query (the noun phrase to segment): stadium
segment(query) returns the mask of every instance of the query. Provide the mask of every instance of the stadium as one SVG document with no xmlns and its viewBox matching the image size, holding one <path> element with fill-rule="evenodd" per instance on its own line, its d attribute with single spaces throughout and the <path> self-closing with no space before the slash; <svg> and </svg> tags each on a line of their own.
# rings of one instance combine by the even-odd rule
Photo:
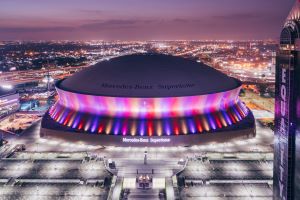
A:
<svg viewBox="0 0 300 200">
<path fill-rule="evenodd" d="M 253 114 L 238 97 L 242 85 L 240 81 L 230 77 L 202 63 L 180 57 L 158 54 L 135 54 L 123 56 L 100 62 L 56 83 L 56 88 L 59 98 L 55 105 L 47 112 L 42 121 L 41 137 L 52 138 L 58 138 L 74 142 L 86 142 L 90 144 L 109 146 L 135 146 L 139 147 L 150 146 L 189 146 L 207 143 L 215 143 L 255 137 L 255 124 Z"/>
<path fill-rule="evenodd" d="M 11 88 L 11 86 L 0 83 L 2 84 L 0 87 L 0 119 L 2 119 L 17 111 L 19 111 L 18 110 L 20 106 L 19 94 L 17 93 L 15 89 Z"/>
</svg>

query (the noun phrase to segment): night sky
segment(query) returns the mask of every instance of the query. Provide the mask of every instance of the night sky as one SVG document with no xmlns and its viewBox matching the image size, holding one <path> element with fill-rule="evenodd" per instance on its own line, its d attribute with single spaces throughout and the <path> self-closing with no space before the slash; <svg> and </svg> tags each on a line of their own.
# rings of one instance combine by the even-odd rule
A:
<svg viewBox="0 0 300 200">
<path fill-rule="evenodd" d="M 209 39 L 209 40 L 220 39 L 244 40 L 249 39 L 277 39 L 284 21 L 295 0 L 0 0 L 0 40 L 89 40 L 93 39 L 108 40 L 152 40 Z"/>
</svg>

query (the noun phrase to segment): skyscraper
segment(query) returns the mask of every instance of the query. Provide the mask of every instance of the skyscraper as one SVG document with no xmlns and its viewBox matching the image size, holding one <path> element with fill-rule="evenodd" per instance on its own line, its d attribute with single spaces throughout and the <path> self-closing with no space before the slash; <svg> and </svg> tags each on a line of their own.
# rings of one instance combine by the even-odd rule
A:
<svg viewBox="0 0 300 200">
<path fill-rule="evenodd" d="M 274 200 L 296 200 L 300 199 L 300 90 L 300 10 L 300 0 L 297 0 L 288 17 L 281 33 L 280 40 L 279 50 L 276 61 L 276 88 L 275 111 L 275 123 L 274 166 Z"/>
</svg>

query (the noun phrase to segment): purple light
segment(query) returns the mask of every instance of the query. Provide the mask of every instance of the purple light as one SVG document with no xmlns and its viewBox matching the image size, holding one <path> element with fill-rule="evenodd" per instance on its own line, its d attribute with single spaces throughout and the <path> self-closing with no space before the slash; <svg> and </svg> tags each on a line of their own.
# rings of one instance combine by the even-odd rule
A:
<svg viewBox="0 0 300 200">
<path fill-rule="evenodd" d="M 72 127 L 73 128 L 77 128 L 78 125 L 80 121 L 80 116 L 78 113 L 77 116 L 76 115 L 74 123 Z"/>
<path fill-rule="evenodd" d="M 92 128 L 91 127 L 91 132 L 93 132 L 93 134 L 96 130 L 98 126 L 98 121 L 99 121 L 97 117 L 95 117 L 93 121 Z"/>
<path fill-rule="evenodd" d="M 238 103 L 240 109 L 241 107 L 241 109 L 244 113 L 245 116 L 249 115 L 248 114 L 248 110 L 246 106 L 241 102 L 239 101 Z"/>
<path fill-rule="evenodd" d="M 140 135 L 143 136 L 144 136 L 145 132 L 145 120 L 142 120 L 140 124 L 140 128 L 139 126 L 140 130 Z"/>
<path fill-rule="evenodd" d="M 188 122 L 189 130 L 193 133 L 197 132 L 196 131 L 195 127 L 195 123 L 192 119 L 188 119 Z"/>
<path fill-rule="evenodd" d="M 164 120 L 166 134 L 169 136 L 171 135 L 171 129 L 170 122 L 168 120 Z"/>
<path fill-rule="evenodd" d="M 212 116 L 210 115 L 212 114 L 208 114 L 206 115 L 209 121 L 209 124 L 211 128 L 215 130 L 216 129 L 216 125 L 214 120 Z"/>
<path fill-rule="evenodd" d="M 60 124 L 64 123 L 64 122 L 67 117 L 69 113 L 69 111 L 64 111 L 60 120 L 59 119 L 59 123 L 62 123 Z"/>
<path fill-rule="evenodd" d="M 243 119 L 242 118 L 240 114 L 235 107 L 234 105 L 232 108 L 235 114 L 239 120 L 239 121 Z"/>
<path fill-rule="evenodd" d="M 115 123 L 114 132 L 115 135 L 118 135 L 120 128 L 120 122 L 121 124 L 120 119 L 117 119 Z"/>
</svg>

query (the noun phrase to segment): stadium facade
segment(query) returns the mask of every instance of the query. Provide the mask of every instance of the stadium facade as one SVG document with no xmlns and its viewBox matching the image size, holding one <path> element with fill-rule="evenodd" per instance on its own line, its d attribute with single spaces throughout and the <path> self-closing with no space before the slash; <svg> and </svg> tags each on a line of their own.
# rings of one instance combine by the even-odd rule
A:
<svg viewBox="0 0 300 200">
<path fill-rule="evenodd" d="M 14 89 L 2 87 L 0 85 L 0 119 L 5 117 L 19 110 L 20 106 L 19 95 Z"/>
<path fill-rule="evenodd" d="M 114 146 L 188 146 L 211 142 L 222 142 L 242 138 L 255 137 L 255 125 L 252 113 L 239 99 L 239 94 L 241 87 L 241 82 L 222 73 L 204 64 L 178 57 L 158 54 L 138 54 L 119 57 L 99 63 L 83 70 L 66 79 L 57 82 L 56 87 L 59 97 L 57 102 L 42 119 L 41 137 L 57 137 L 73 141 L 83 141 L 94 144 Z"/>
<path fill-rule="evenodd" d="M 279 51 L 277 56 L 276 73 L 276 88 L 275 111 L 275 133 L 274 156 L 274 181 L 273 185 L 274 189 L 274 200 L 296 200 L 300 199 L 300 118 L 300 5 L 299 0 L 297 0 L 287 19 L 283 29 L 281 33 Z"/>
</svg>

